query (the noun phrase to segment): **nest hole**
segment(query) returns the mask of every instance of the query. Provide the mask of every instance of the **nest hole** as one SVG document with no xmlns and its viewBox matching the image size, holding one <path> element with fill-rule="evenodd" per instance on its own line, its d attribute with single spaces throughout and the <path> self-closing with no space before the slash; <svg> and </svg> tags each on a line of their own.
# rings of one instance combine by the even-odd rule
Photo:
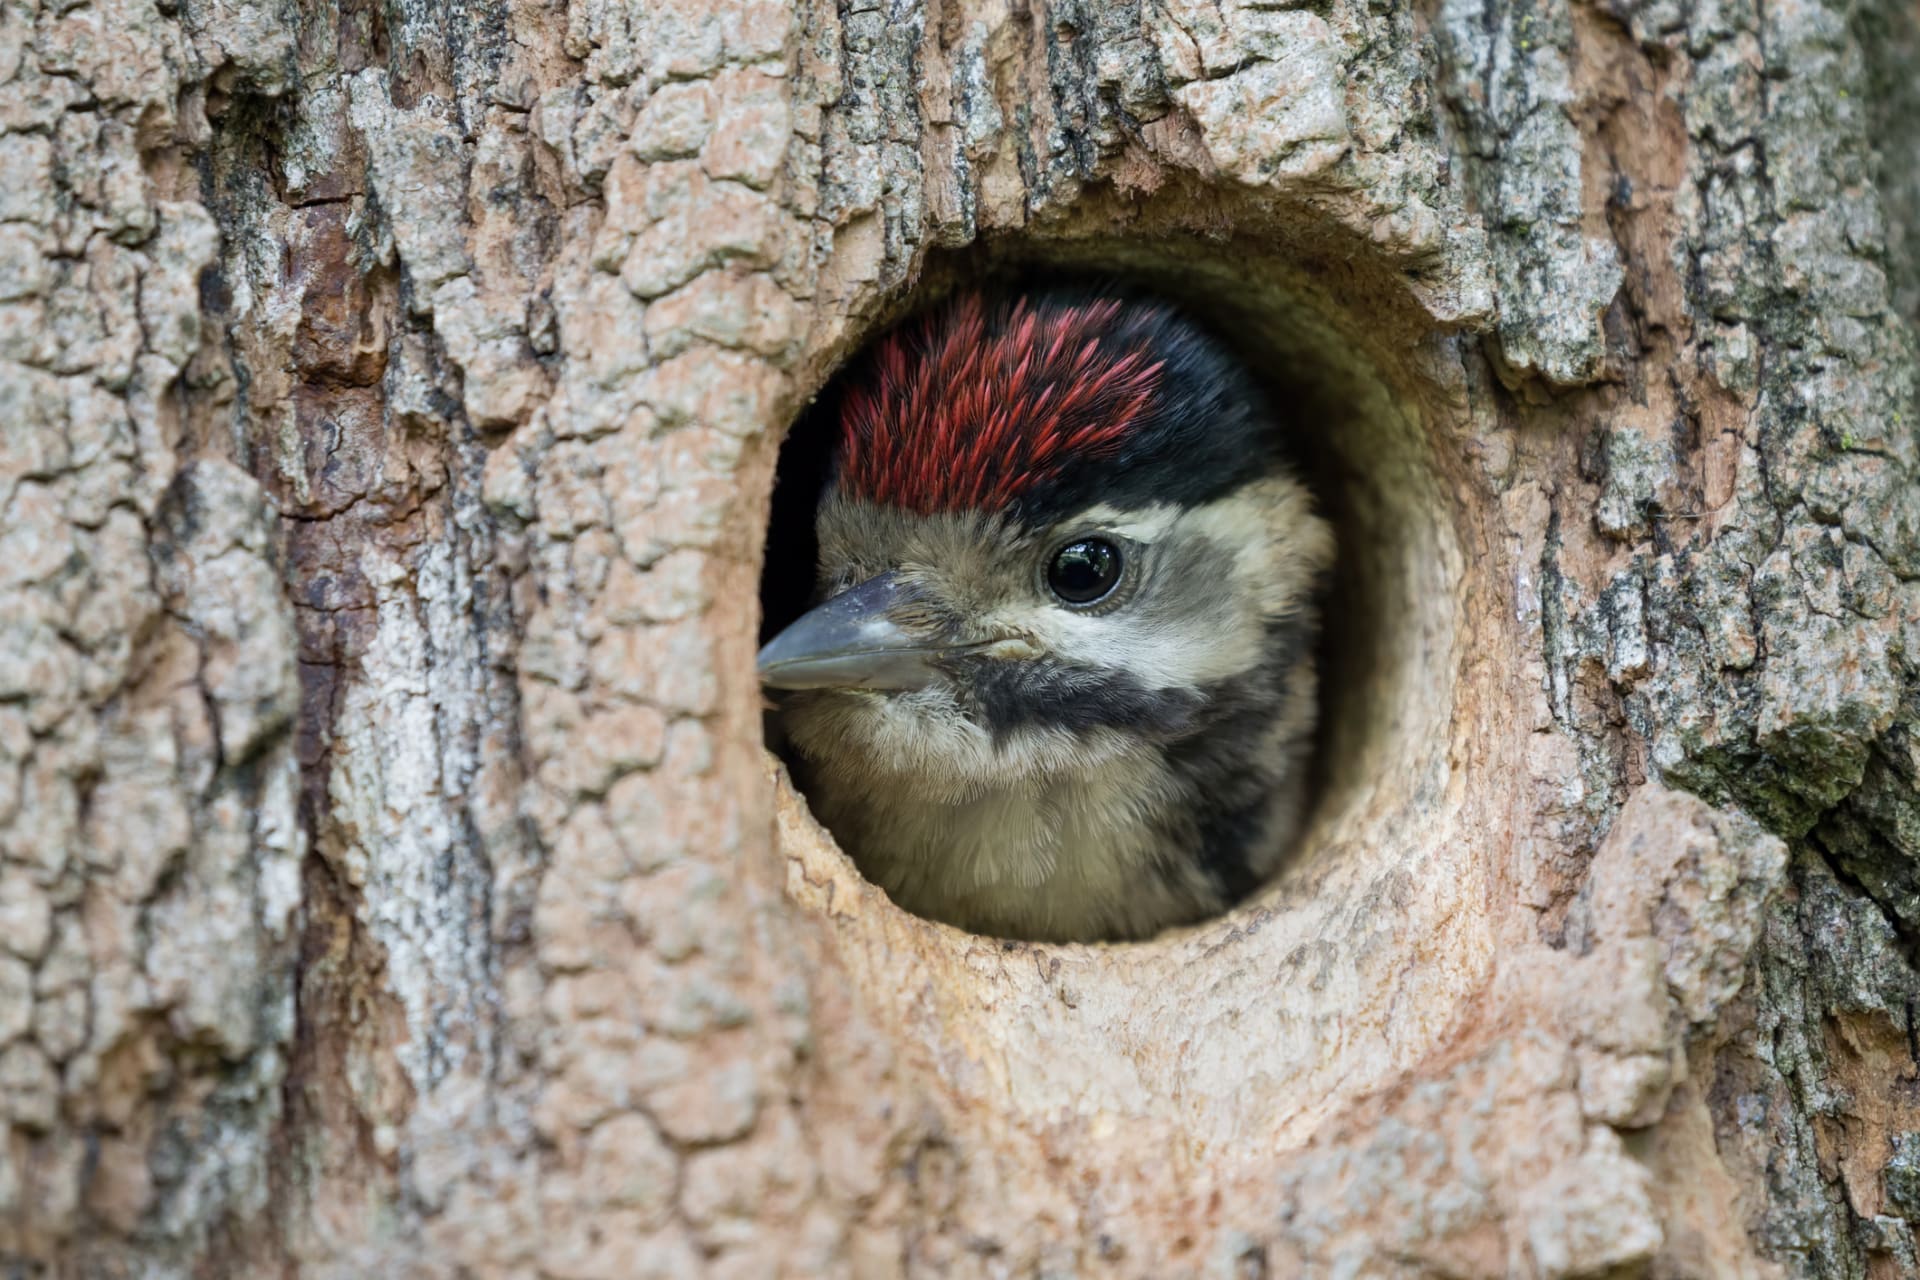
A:
<svg viewBox="0 0 1920 1280">
<path fill-rule="evenodd" d="M 1337 562 L 1321 600 L 1319 709 L 1308 818 L 1278 873 L 1227 913 L 1228 927 L 1308 900 L 1343 858 L 1382 844 L 1441 800 L 1446 787 L 1462 564 L 1436 442 L 1424 428 L 1405 358 L 1424 336 L 1415 323 L 1336 296 L 1340 283 L 1270 259 L 1271 247 L 1091 241 L 954 255 L 931 263 L 915 289 L 871 320 L 865 342 L 961 286 L 1111 281 L 1173 301 L 1233 350 L 1262 384 L 1282 420 L 1297 470 L 1337 533 Z M 814 509 L 831 467 L 839 390 L 836 375 L 794 422 L 780 450 L 762 578 L 763 643 L 810 607 L 815 566 Z M 787 755 L 776 712 L 767 714 L 767 746 Z M 1219 919 L 1174 931 L 1186 937 L 1224 927 Z"/>
</svg>

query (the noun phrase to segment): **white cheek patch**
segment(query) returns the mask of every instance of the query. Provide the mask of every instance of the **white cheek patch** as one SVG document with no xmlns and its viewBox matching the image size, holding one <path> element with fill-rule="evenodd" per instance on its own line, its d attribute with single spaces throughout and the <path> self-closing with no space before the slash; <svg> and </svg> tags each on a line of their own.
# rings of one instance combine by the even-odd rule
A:
<svg viewBox="0 0 1920 1280">
<path fill-rule="evenodd" d="M 1258 665 L 1265 655 L 1265 631 L 1226 607 L 1171 620 L 1149 628 L 1142 628 L 1137 645 L 1126 655 L 1133 671 L 1149 688 L 1200 687 L 1236 676 Z"/>
<path fill-rule="evenodd" d="M 1258 661 L 1261 636 L 1257 629 L 1238 626 L 1228 603 L 1202 611 L 1182 610 L 1179 616 L 1154 613 L 1141 596 L 1127 605 L 1107 613 L 1084 613 L 1049 604 L 1001 614 L 1009 624 L 1026 630 L 1057 660 L 1090 668 L 1122 670 L 1146 690 L 1197 686 L 1243 671 Z"/>
</svg>

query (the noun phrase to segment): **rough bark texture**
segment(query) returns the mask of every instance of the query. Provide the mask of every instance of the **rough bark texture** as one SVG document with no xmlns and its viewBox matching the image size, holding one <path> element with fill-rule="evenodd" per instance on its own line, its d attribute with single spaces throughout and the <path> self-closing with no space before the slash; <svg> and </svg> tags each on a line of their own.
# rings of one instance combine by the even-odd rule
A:
<svg viewBox="0 0 1920 1280">
<path fill-rule="evenodd" d="M 395 0 L 0 0 L 0 1270 L 11 1276 L 1391 1275 L 1895 1277 L 1920 1267 L 1920 398 L 1920 13 L 1910 0 L 1336 0 L 1290 8 L 1239 0 Z M 999 944 L 905 917 L 856 876 L 763 755 L 751 659 L 766 505 L 781 433 L 842 356 L 916 295 L 973 270 L 1031 261 L 1127 268 L 1210 309 L 1287 392 L 1342 539 L 1319 816 L 1283 882 L 1222 922 L 1121 949 Z"/>
</svg>

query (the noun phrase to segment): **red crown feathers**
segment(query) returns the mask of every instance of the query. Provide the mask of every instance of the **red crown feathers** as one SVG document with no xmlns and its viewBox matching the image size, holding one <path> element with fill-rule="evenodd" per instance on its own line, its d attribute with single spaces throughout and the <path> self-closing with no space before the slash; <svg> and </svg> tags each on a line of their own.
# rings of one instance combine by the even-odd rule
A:
<svg viewBox="0 0 1920 1280">
<path fill-rule="evenodd" d="M 840 487 L 850 497 L 924 513 L 1005 508 L 1076 460 L 1111 455 L 1139 422 L 1156 391 L 1163 365 L 1113 332 L 1123 304 L 1114 299 L 1035 310 L 1023 299 L 995 304 L 989 333 L 990 305 L 978 295 L 967 295 L 883 338 L 867 375 L 847 390 L 842 415 Z"/>
</svg>

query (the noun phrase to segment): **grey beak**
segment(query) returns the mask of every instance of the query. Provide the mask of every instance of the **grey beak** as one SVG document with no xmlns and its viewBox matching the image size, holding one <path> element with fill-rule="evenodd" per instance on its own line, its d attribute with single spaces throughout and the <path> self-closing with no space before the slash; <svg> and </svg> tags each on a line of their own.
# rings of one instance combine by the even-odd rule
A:
<svg viewBox="0 0 1920 1280">
<path fill-rule="evenodd" d="M 936 677 L 935 660 L 962 647 L 938 638 L 908 633 L 889 617 L 889 610 L 914 599 L 911 591 L 890 571 L 853 587 L 812 609 L 775 636 L 758 654 L 758 671 L 764 687 L 789 690 L 828 689 L 912 690 L 924 687 Z"/>
</svg>

